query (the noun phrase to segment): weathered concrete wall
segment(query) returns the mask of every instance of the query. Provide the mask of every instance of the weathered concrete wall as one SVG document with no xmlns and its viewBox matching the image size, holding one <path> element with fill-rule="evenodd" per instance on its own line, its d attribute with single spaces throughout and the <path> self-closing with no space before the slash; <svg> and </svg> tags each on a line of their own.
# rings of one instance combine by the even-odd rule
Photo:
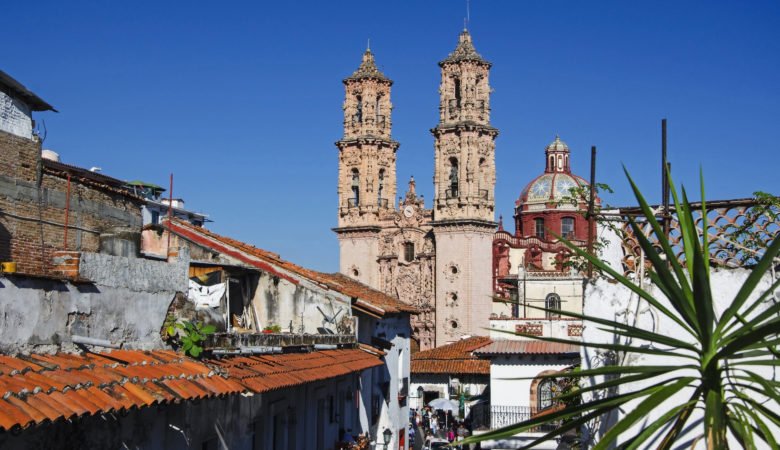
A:
<svg viewBox="0 0 780 450">
<path fill-rule="evenodd" d="M 340 311 L 336 319 L 336 323 L 340 322 L 343 318 L 352 316 L 351 307 L 349 299 L 339 293 L 309 286 L 304 281 L 297 285 L 264 272 L 260 272 L 258 283 L 253 302 L 261 328 L 271 325 L 279 325 L 283 331 L 289 331 L 291 323 L 294 332 L 317 333 L 320 326 L 329 329 L 335 333 L 337 329 L 336 324 L 325 323 L 325 315 L 332 316 Z"/>
<path fill-rule="evenodd" d="M 188 260 L 186 250 L 172 263 L 94 254 L 82 254 L 80 262 L 82 279 L 88 277 L 93 283 L 73 283 L 51 279 L 20 276 L 0 277 L 0 353 L 10 354 L 33 351 L 55 351 L 59 349 L 72 349 L 71 335 L 78 335 L 124 343 L 124 347 L 148 349 L 164 347 L 159 334 L 169 306 L 177 292 L 186 292 Z"/>
<path fill-rule="evenodd" d="M 82 253 L 80 259 L 80 276 L 101 286 L 122 288 L 137 292 L 186 292 L 188 287 L 189 254 L 187 247 L 179 249 L 178 258 L 169 262 L 107 255 L 95 253 Z"/>
</svg>

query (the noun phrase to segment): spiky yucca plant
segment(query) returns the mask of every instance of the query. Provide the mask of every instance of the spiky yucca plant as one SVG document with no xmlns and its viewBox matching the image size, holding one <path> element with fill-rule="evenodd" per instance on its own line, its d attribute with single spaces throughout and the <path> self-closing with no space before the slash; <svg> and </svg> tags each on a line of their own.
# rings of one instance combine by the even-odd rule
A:
<svg viewBox="0 0 780 450">
<path fill-rule="evenodd" d="M 465 443 L 504 438 L 548 424 L 563 424 L 523 448 L 532 448 L 537 444 L 569 434 L 594 420 L 610 416 L 617 419 L 593 444 L 594 449 L 614 448 L 631 449 L 655 447 L 665 449 L 680 446 L 683 436 L 712 450 L 729 449 L 728 436 L 745 448 L 778 447 L 777 437 L 772 433 L 780 428 L 778 383 L 755 372 L 762 366 L 780 366 L 776 347 L 780 342 L 780 302 L 768 302 L 780 284 L 780 279 L 762 293 L 752 294 L 774 264 L 780 248 L 780 238 L 776 237 L 749 274 L 733 299 L 718 314 L 710 275 L 708 230 L 706 204 L 702 199 L 701 231 L 697 227 L 684 187 L 680 198 L 670 178 L 670 185 L 682 239 L 684 263 L 679 262 L 654 213 L 626 171 L 633 191 L 660 249 L 655 247 L 640 225 L 630 218 L 630 225 L 652 266 L 647 276 L 666 299 L 658 298 L 613 269 L 608 264 L 562 238 L 572 251 L 624 286 L 657 311 L 663 320 L 674 322 L 681 330 L 680 335 L 670 336 L 609 319 L 562 311 L 556 312 L 613 334 L 617 343 L 584 342 L 549 337 L 523 336 L 549 342 L 570 343 L 621 354 L 673 357 L 680 365 L 613 365 L 581 370 L 565 376 L 584 380 L 598 376 L 597 381 L 559 398 L 564 408 L 514 425 L 469 438 Z M 573 397 L 598 392 L 610 392 L 586 401 L 570 402 Z M 670 405 L 666 400 L 678 394 L 686 397 L 678 404 Z M 691 438 L 690 427 L 703 432 Z M 703 420 L 698 426 L 693 420 L 699 416 Z M 701 195 L 704 200 L 704 185 L 701 181 Z"/>
</svg>

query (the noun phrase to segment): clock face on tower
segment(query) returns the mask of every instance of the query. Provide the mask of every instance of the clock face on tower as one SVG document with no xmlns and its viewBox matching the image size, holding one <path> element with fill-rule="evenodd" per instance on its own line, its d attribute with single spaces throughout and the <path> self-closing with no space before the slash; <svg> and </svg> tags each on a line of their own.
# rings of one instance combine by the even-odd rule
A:
<svg viewBox="0 0 780 450">
<path fill-rule="evenodd" d="M 410 205 L 408 205 L 403 209 L 403 213 L 405 217 L 410 218 L 414 215 L 414 207 Z"/>
</svg>

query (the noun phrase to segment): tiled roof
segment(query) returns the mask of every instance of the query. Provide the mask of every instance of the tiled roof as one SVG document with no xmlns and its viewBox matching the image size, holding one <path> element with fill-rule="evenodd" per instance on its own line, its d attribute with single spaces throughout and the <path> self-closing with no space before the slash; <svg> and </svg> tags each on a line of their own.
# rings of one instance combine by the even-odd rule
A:
<svg viewBox="0 0 780 450">
<path fill-rule="evenodd" d="M 413 354 L 411 358 L 411 372 L 419 374 L 426 373 L 476 374 L 490 375 L 490 360 L 480 359 L 474 355 L 474 351 L 490 344 L 491 339 L 487 337 L 476 336 L 468 338 L 440 347 Z"/>
<path fill-rule="evenodd" d="M 325 287 L 339 292 L 352 298 L 368 303 L 368 309 L 381 316 L 388 313 L 392 314 L 401 312 L 418 313 L 417 308 L 341 274 L 329 274 L 307 269 L 291 262 L 281 259 L 279 255 L 231 238 L 223 236 L 200 227 L 196 227 L 185 221 L 174 219 L 172 227 L 167 220 L 162 223 L 174 232 L 201 245 L 229 254 L 240 259 L 249 264 L 296 283 L 297 281 L 284 274 L 285 271 L 308 279 Z M 249 258 L 235 254 L 235 250 L 251 257 Z"/>
<path fill-rule="evenodd" d="M 105 353 L 39 355 L 11 357 L 0 355 L 0 431 L 93 414 L 121 411 L 176 401 L 191 400 L 249 392 L 265 392 L 347 374 L 383 364 L 379 358 L 357 349 L 346 349 L 299 354 L 288 354 L 242 357 L 228 357 L 202 362 L 191 359 L 171 351 L 137 351 L 121 350 Z"/>
<path fill-rule="evenodd" d="M 377 366 L 383 365 L 379 358 L 359 349 L 350 349 L 346 350 L 328 350 L 309 353 L 245 356 L 226 358 L 209 362 L 227 371 L 231 380 L 236 380 L 253 392 L 258 393 L 301 385 L 302 384 L 340 376 Z"/>
<path fill-rule="evenodd" d="M 530 340 L 494 340 L 491 344 L 480 349 L 475 352 L 479 356 L 497 355 L 524 354 L 579 354 L 580 350 L 580 346 L 572 344 L 559 343 Z"/>
</svg>

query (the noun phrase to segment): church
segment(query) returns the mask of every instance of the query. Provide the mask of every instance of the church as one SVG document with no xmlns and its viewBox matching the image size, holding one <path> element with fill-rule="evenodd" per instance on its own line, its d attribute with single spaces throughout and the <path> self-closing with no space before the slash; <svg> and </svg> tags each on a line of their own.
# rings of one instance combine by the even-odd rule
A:
<svg viewBox="0 0 780 450">
<path fill-rule="evenodd" d="M 341 273 L 417 307 L 422 312 L 412 319 L 413 350 L 426 350 L 455 342 L 466 336 L 487 335 L 491 319 L 506 312 L 505 304 L 493 301 L 497 288 L 508 290 L 506 279 L 510 272 L 529 265 L 524 261 L 509 268 L 509 247 L 525 249 L 525 244 L 534 245 L 532 266 L 538 270 L 562 271 L 560 264 L 543 262 L 537 250 L 559 249 L 535 229 L 530 240 L 521 235 L 533 225 L 544 227 L 537 219 L 553 198 L 543 199 L 545 192 L 531 192 L 539 205 L 530 205 L 533 217 L 523 218 L 526 211 L 518 207 L 516 217 L 518 228 L 513 241 L 495 220 L 495 140 L 500 132 L 490 124 L 490 63 L 475 50 L 470 33 L 464 29 L 460 34 L 456 48 L 438 64 L 441 69 L 439 123 L 431 130 L 434 140 L 434 198 L 430 207 L 416 192 L 414 179 L 409 180 L 405 195 L 399 196 L 396 169 L 399 143 L 392 138 L 391 80 L 377 68 L 372 51 L 366 50 L 358 69 L 343 81 L 345 88 L 343 136 L 336 144 L 339 156 L 338 185 L 338 225 L 334 229 L 339 241 Z M 558 193 L 569 187 L 561 185 L 564 179 L 580 185 L 585 181 L 570 174 L 568 148 L 557 138 L 560 148 L 549 153 L 546 172 Z M 549 225 L 571 225 L 580 239 L 582 227 L 570 208 L 567 218 L 562 221 L 554 214 L 544 213 Z"/>
</svg>

